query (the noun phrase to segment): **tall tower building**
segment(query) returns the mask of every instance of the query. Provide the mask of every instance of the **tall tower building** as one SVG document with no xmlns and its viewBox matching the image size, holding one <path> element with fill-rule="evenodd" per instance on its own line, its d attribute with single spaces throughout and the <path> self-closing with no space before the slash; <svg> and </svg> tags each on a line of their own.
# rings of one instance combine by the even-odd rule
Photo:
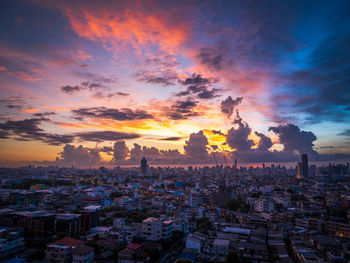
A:
<svg viewBox="0 0 350 263">
<path fill-rule="evenodd" d="M 145 176 L 147 173 L 147 161 L 145 157 L 143 157 L 141 161 L 141 166 L 140 171 L 141 169 L 141 175 Z"/>
<path fill-rule="evenodd" d="M 302 154 L 301 158 L 302 168 L 302 176 L 305 178 L 309 177 L 309 172 L 308 159 L 308 155 L 306 154 Z"/>
<path fill-rule="evenodd" d="M 302 177 L 302 165 L 299 161 L 296 168 L 297 170 L 297 179 L 301 179 Z"/>
</svg>

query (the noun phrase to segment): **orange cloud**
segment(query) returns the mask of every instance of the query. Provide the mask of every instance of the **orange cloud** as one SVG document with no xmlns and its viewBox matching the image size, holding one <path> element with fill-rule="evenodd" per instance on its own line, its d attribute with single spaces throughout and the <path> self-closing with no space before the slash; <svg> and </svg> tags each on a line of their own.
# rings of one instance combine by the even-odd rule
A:
<svg viewBox="0 0 350 263">
<path fill-rule="evenodd" d="M 75 57 L 81 60 L 83 60 L 92 59 L 92 55 L 88 54 L 85 52 L 81 50 L 79 50 L 78 50 L 76 55 L 75 53 Z"/>
<path fill-rule="evenodd" d="M 72 28 L 79 36 L 96 41 L 100 41 L 107 46 L 112 45 L 114 49 L 127 51 L 130 44 L 135 51 L 141 52 L 146 45 L 155 45 L 164 50 L 169 51 L 173 51 L 181 44 L 187 40 L 188 36 L 188 28 L 185 23 L 177 23 L 172 24 L 168 22 L 169 20 L 152 14 L 148 15 L 138 11 L 126 10 L 121 14 L 117 15 L 109 10 L 105 9 L 95 10 L 91 11 L 86 9 L 77 11 L 69 8 L 65 8 L 65 13 L 68 18 Z"/>
<path fill-rule="evenodd" d="M 41 108 L 50 109 L 53 111 L 69 111 L 70 109 L 71 108 L 67 108 L 53 107 L 45 105 L 40 105 L 42 106 L 38 106 Z"/>
<path fill-rule="evenodd" d="M 20 113 L 28 114 L 35 113 L 39 110 L 34 108 L 30 108 L 28 109 L 20 110 Z"/>
</svg>

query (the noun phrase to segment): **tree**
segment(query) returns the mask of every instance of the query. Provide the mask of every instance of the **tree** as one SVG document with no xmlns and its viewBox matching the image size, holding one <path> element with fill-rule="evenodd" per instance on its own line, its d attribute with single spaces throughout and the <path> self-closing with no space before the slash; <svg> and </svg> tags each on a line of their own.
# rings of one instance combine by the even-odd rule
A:
<svg viewBox="0 0 350 263">
<path fill-rule="evenodd" d="M 233 211 L 244 212 L 248 212 L 249 210 L 249 205 L 245 204 L 244 200 L 241 198 L 237 198 L 239 199 L 232 199 L 228 200 L 226 204 L 226 208 Z"/>
<path fill-rule="evenodd" d="M 255 193 L 252 194 L 251 197 L 256 198 L 261 198 L 259 197 L 263 194 L 262 193 L 260 190 L 259 192 Z"/>
<path fill-rule="evenodd" d="M 237 252 L 234 250 L 232 249 L 228 251 L 227 258 L 227 263 L 240 263 L 240 259 Z"/>
</svg>

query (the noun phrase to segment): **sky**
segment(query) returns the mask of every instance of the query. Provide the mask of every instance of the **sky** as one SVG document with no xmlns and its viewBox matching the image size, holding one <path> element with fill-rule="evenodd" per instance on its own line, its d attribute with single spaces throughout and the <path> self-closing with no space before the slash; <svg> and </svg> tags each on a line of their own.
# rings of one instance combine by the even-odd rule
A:
<svg viewBox="0 0 350 263">
<path fill-rule="evenodd" d="M 307 153 L 312 162 L 349 162 L 350 155 L 350 1 L 128 1 L 2 0 L 0 4 L 0 148 L 0 166 L 18 166 L 28 164 L 89 167 L 104 165 L 121 165 L 138 164 L 144 155 L 151 164 L 231 164 L 235 158 L 240 163 L 278 162 L 286 163 L 299 161 L 301 153 Z"/>
</svg>

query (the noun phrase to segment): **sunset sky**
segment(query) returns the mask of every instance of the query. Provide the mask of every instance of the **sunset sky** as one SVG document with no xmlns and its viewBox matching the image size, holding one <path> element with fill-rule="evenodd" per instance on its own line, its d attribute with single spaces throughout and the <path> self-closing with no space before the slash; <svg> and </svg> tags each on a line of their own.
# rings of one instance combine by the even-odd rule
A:
<svg viewBox="0 0 350 263">
<path fill-rule="evenodd" d="M 91 166 L 97 165 L 136 164 L 144 155 L 153 164 L 231 163 L 236 158 L 242 163 L 281 162 L 296 162 L 300 153 L 308 153 L 311 161 L 341 162 L 350 160 L 350 1 L 114 1 L 2 0 L 0 4 L 1 39 L 0 48 L 0 165 L 15 166 L 31 163 L 41 164 Z"/>
</svg>

